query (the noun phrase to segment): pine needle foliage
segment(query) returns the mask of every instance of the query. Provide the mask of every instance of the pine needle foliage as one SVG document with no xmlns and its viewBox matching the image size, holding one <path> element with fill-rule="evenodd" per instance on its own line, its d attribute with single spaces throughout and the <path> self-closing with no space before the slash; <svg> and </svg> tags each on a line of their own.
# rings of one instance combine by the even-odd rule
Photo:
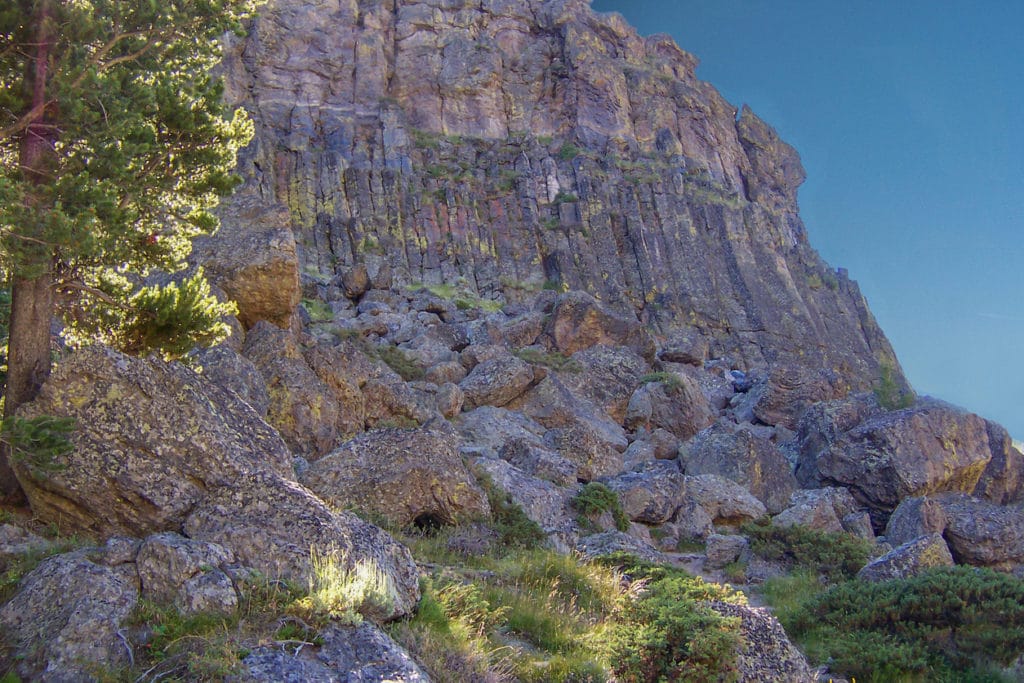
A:
<svg viewBox="0 0 1024 683">
<path fill-rule="evenodd" d="M 185 325 L 206 326 L 197 341 L 224 337 L 218 316 L 209 315 L 213 301 L 196 282 L 139 292 L 139 285 L 152 269 L 174 272 L 182 268 L 194 237 L 214 231 L 218 223 L 211 209 L 240 182 L 233 172 L 237 151 L 251 139 L 253 126 L 243 110 L 231 111 L 223 102 L 223 86 L 214 75 L 225 32 L 242 32 L 242 21 L 253 14 L 256 0 L 166 0 L 156 1 L 91 0 L 15 0 L 0 7 L 0 268 L 12 280 L 51 277 L 71 336 L 96 337 L 95 318 L 122 332 L 106 331 L 107 342 L 123 336 L 129 350 L 147 351 L 165 341 L 180 353 L 182 335 L 168 333 Z M 45 159 L 28 169 L 22 161 L 27 139 L 46 137 Z M 45 70 L 38 69 L 40 36 L 46 37 Z M 158 329 L 143 333 L 140 328 L 151 320 Z M 199 308 L 194 314 L 184 312 L 186 303 Z M 46 77 L 39 90 L 35 81 L 41 72 Z"/>
</svg>

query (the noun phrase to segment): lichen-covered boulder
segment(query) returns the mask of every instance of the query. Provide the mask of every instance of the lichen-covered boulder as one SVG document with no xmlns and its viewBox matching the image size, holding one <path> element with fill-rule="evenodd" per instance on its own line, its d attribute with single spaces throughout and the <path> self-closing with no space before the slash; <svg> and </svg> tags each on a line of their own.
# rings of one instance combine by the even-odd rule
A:
<svg viewBox="0 0 1024 683">
<path fill-rule="evenodd" d="M 81 552 L 52 556 L 23 578 L 17 593 L 0 608 L 0 639 L 5 647 L 0 648 L 0 669 L 16 671 L 22 679 L 55 683 L 74 683 L 97 680 L 97 672 L 127 665 L 132 657 L 128 645 L 119 635 L 121 624 L 135 607 L 139 596 L 138 581 L 133 571 L 93 563 Z"/>
<path fill-rule="evenodd" d="M 836 485 L 849 487 L 858 499 L 878 511 L 890 512 L 905 498 L 947 491 L 969 493 L 974 490 L 992 457 L 986 420 L 937 400 L 922 400 L 909 409 L 886 411 L 872 406 L 869 398 L 855 397 L 847 401 L 867 406 L 867 410 L 844 411 L 842 406 L 824 406 L 812 412 L 800 427 L 800 458 L 796 475 L 804 486 Z M 851 412 L 868 415 L 851 427 L 843 430 L 829 414 L 834 413 L 844 418 Z"/>
<path fill-rule="evenodd" d="M 796 683 L 810 683 L 816 679 L 805 658 L 790 641 L 781 625 L 768 609 L 715 601 L 708 604 L 711 608 L 725 616 L 739 618 L 742 643 L 736 661 L 738 680 L 744 683 L 758 683 L 766 681 L 781 681 Z"/>
<path fill-rule="evenodd" d="M 302 474 L 300 481 L 323 500 L 337 508 L 353 508 L 378 514 L 401 527 L 417 522 L 450 525 L 476 517 L 488 516 L 490 511 L 486 496 L 462 461 L 458 448 L 458 439 L 453 429 L 438 426 L 410 430 L 388 429 L 364 433 L 346 442 L 326 456 L 315 462 Z"/>
<path fill-rule="evenodd" d="M 538 445 L 527 439 L 519 438 L 513 438 L 504 445 L 499 452 L 499 456 L 529 475 L 549 481 L 560 486 L 571 486 L 577 483 L 579 468 L 577 464 L 553 451 Z"/>
<path fill-rule="evenodd" d="M 265 646 L 256 648 L 242 660 L 244 671 L 227 679 L 232 683 L 334 683 L 340 681 L 355 683 L 392 681 L 396 683 L 429 683 L 430 679 L 411 656 L 389 636 L 374 624 L 364 622 L 358 626 L 329 625 L 319 633 L 323 643 L 316 648 L 309 648 L 293 654 L 274 647 Z"/>
<path fill-rule="evenodd" d="M 744 536 L 738 535 L 716 534 L 709 534 L 706 540 L 706 556 L 704 567 L 711 570 L 722 569 L 731 563 L 738 561 L 744 554 L 749 552 L 749 542 Z"/>
<path fill-rule="evenodd" d="M 648 363 L 633 350 L 625 346 L 598 345 L 579 351 L 572 356 L 570 370 L 560 373 L 560 380 L 575 394 L 585 398 L 604 412 L 616 422 L 622 423 L 626 416 L 631 396 L 641 377 L 651 369 Z"/>
<path fill-rule="evenodd" d="M 629 401 L 640 406 L 645 399 L 638 395 L 646 394 L 646 400 L 651 406 L 648 425 L 652 429 L 662 428 L 681 440 L 689 439 L 715 421 L 715 416 L 697 382 L 688 374 L 672 373 L 671 378 L 666 381 L 650 382 L 641 387 Z"/>
<path fill-rule="evenodd" d="M 521 359 L 511 355 L 507 355 L 478 363 L 459 384 L 464 394 L 463 410 L 472 410 L 483 405 L 504 406 L 524 393 L 534 381 L 534 372 L 532 367 Z"/>
<path fill-rule="evenodd" d="M 292 477 L 292 456 L 276 431 L 267 425 L 251 407 L 232 392 L 208 382 L 186 367 L 154 358 L 133 358 L 97 345 L 73 353 L 57 367 L 35 401 L 22 407 L 18 415 L 27 418 L 48 415 L 74 418 L 73 451 L 56 462 L 43 464 L 41 469 L 28 460 L 17 461 L 14 466 L 35 513 L 41 520 L 54 522 L 67 531 L 87 531 L 102 536 L 120 534 L 144 536 L 157 531 L 176 530 L 210 489 L 225 485 L 254 472 L 271 472 Z"/>
<path fill-rule="evenodd" d="M 248 332 L 242 354 L 252 360 L 264 378 L 269 398 L 267 422 L 273 425 L 296 454 L 314 458 L 329 452 L 341 440 L 343 433 L 338 430 L 345 422 L 340 406 L 344 405 L 326 383 L 321 380 L 305 360 L 297 341 L 291 333 L 261 321 Z"/>
<path fill-rule="evenodd" d="M 229 614 L 238 607 L 238 596 L 230 579 L 221 568 L 234 562 L 235 558 L 231 551 L 214 543 L 185 538 L 173 532 L 163 532 L 149 537 L 142 543 L 135 560 L 143 598 L 162 604 L 175 604 L 183 613 L 210 612 Z"/>
<path fill-rule="evenodd" d="M 545 332 L 551 339 L 555 348 L 566 355 L 571 355 L 584 349 L 598 345 L 625 346 L 632 348 L 638 355 L 648 360 L 653 360 L 656 350 L 655 344 L 649 333 L 635 318 L 631 319 L 606 309 L 591 295 L 578 291 L 572 291 L 562 295 L 557 302 L 545 328 Z"/>
<path fill-rule="evenodd" d="M 573 533 L 575 526 L 569 508 L 569 503 L 574 494 L 574 489 L 558 486 L 548 481 L 529 475 L 504 460 L 489 458 L 478 458 L 474 466 L 481 474 L 489 477 L 495 486 L 507 493 L 513 502 L 522 508 L 527 517 L 539 525 L 544 532 L 560 539 L 568 538 Z"/>
<path fill-rule="evenodd" d="M 533 420 L 549 429 L 573 427 L 589 433 L 592 438 L 604 444 L 608 448 L 620 453 L 624 451 L 628 445 L 626 434 L 622 427 L 586 398 L 575 394 L 566 384 L 553 374 L 549 374 L 546 378 L 539 382 L 523 395 L 506 405 L 507 408 L 523 413 Z"/>
<path fill-rule="evenodd" d="M 873 582 L 909 578 L 931 568 L 953 566 L 954 562 L 948 546 L 940 534 L 930 534 L 910 541 L 873 560 L 858 572 L 857 578 Z"/>
<path fill-rule="evenodd" d="M 546 430 L 544 426 L 520 412 L 496 407 L 484 406 L 471 411 L 464 412 L 453 421 L 463 443 L 463 449 L 478 454 L 484 454 L 496 458 L 503 447 L 510 442 L 517 439 L 534 446 L 543 447 L 543 436 Z"/>
<path fill-rule="evenodd" d="M 746 489 L 732 481 L 717 475 L 685 476 L 685 486 L 684 499 L 692 499 L 703 509 L 716 525 L 734 526 L 763 517 L 767 512 L 765 506 Z"/>
<path fill-rule="evenodd" d="M 651 524 L 660 524 L 670 520 L 682 504 L 684 485 L 684 477 L 676 463 L 668 461 L 656 461 L 645 464 L 637 471 L 625 473 L 604 481 L 609 488 L 617 494 L 624 511 L 630 520 Z"/>
<path fill-rule="evenodd" d="M 291 217 L 288 207 L 278 204 L 267 204 L 251 192 L 241 192 L 222 204 L 218 212 L 221 219 L 220 229 L 212 236 L 199 238 L 194 242 L 191 260 L 203 266 L 209 279 L 223 290 L 238 306 L 240 319 L 247 329 L 261 320 L 286 328 L 301 297 L 299 281 L 299 266 L 294 235 L 291 229 Z"/>
<path fill-rule="evenodd" d="M 772 524 L 781 527 L 799 526 L 830 533 L 839 533 L 845 530 L 844 519 L 851 518 L 859 510 L 859 506 L 847 489 L 831 487 L 827 488 L 799 490 L 792 493 L 788 507 L 773 518 Z"/>
<path fill-rule="evenodd" d="M 1024 566 L 1024 509 L 1018 506 L 1002 506 L 971 496 L 960 494 L 941 494 L 936 497 L 948 519 L 943 535 L 956 562 L 1006 571 L 1016 570 Z"/>
<path fill-rule="evenodd" d="M 367 596 L 360 610 L 376 620 L 386 621 L 411 613 L 419 600 L 418 574 L 409 550 L 393 540 L 387 533 L 347 512 L 334 512 L 325 503 L 299 484 L 276 476 L 259 474 L 244 477 L 212 491 L 185 521 L 184 532 L 192 539 L 212 542 L 230 549 L 241 563 L 254 568 L 271 577 L 307 583 L 312 571 L 311 557 L 332 558 L 351 572 L 367 572 L 374 577 L 375 593 Z"/>
<path fill-rule="evenodd" d="M 270 399 L 263 376 L 252 362 L 233 349 L 225 345 L 200 350 L 194 357 L 196 370 L 208 381 L 235 392 L 243 400 L 253 407 L 259 415 L 265 419 L 269 407 Z"/>
<path fill-rule="evenodd" d="M 972 494 L 998 504 L 1020 503 L 1024 494 L 1024 455 L 1015 447 L 1006 429 L 992 421 L 987 421 L 988 439 L 992 457 Z"/>
<path fill-rule="evenodd" d="M 893 512 L 888 521 L 885 530 L 886 541 L 893 546 L 902 545 L 922 536 L 942 533 L 948 524 L 948 517 L 942 504 L 937 499 L 926 497 L 906 498 Z"/>
<path fill-rule="evenodd" d="M 571 426 L 551 429 L 545 433 L 544 441 L 545 445 L 576 466 L 578 479 L 587 482 L 604 477 L 613 476 L 623 471 L 623 455 L 612 445 L 601 439 L 593 432 L 580 425 Z"/>
<path fill-rule="evenodd" d="M 779 513 L 789 505 L 790 496 L 798 487 L 789 462 L 776 446 L 766 439 L 757 437 L 748 430 L 732 426 L 722 420 L 711 427 L 701 431 L 680 450 L 680 458 L 688 475 L 716 474 L 741 484 L 764 503 L 770 514 Z"/>
</svg>

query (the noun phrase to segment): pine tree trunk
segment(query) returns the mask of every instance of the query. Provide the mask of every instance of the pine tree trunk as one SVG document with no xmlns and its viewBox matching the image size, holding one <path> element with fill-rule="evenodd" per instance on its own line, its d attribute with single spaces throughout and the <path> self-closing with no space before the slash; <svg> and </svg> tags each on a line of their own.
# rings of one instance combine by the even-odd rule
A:
<svg viewBox="0 0 1024 683">
<path fill-rule="evenodd" d="M 13 269 L 12 300 L 8 347 L 8 376 L 5 394 L 4 417 L 12 416 L 19 406 L 34 399 L 51 369 L 50 327 L 54 311 L 53 280 L 53 252 L 46 246 L 40 243 L 27 263 L 16 264 Z M 44 107 L 25 132 L 21 142 L 19 163 L 26 178 L 41 185 L 49 179 L 54 154 L 55 128 Z M 52 41 L 50 1 L 43 0 L 37 5 L 35 51 L 28 75 L 33 89 L 32 109 L 46 102 L 47 69 Z M 11 467 L 9 446 L 4 444 L 0 457 L 0 502 L 14 502 L 23 500 L 23 494 Z"/>
</svg>

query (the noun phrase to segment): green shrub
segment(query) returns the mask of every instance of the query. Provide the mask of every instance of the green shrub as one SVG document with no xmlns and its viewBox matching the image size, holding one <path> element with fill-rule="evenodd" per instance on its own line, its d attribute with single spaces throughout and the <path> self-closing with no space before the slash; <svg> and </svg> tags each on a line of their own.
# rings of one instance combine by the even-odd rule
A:
<svg viewBox="0 0 1024 683">
<path fill-rule="evenodd" d="M 315 323 L 332 321 L 334 317 L 333 311 L 328 303 L 314 299 L 302 299 L 302 305 L 309 315 L 311 322 Z"/>
<path fill-rule="evenodd" d="M 844 533 L 834 534 L 819 531 L 800 526 L 784 527 L 771 525 L 768 520 L 744 524 L 740 530 L 750 538 L 752 551 L 765 558 L 782 562 L 791 567 L 805 567 L 820 573 L 831 579 L 851 577 L 866 564 L 872 553 L 873 545 L 870 541 Z"/>
<path fill-rule="evenodd" d="M 26 464 L 34 477 L 45 478 L 48 472 L 58 471 L 67 467 L 61 460 L 74 450 L 70 438 L 76 423 L 74 418 L 44 415 L 33 418 L 25 418 L 14 416 L 4 419 L 2 425 L 2 440 L 10 449 L 12 459 Z"/>
<path fill-rule="evenodd" d="M 741 641 L 738 618 L 726 617 L 712 610 L 706 603 L 711 600 L 742 602 L 737 596 L 720 586 L 706 583 L 698 578 L 670 574 L 648 584 L 645 592 L 625 609 L 621 618 L 611 627 L 608 638 L 609 659 L 619 680 L 625 683 L 665 681 L 730 681 L 736 679 L 735 658 Z"/>
<path fill-rule="evenodd" d="M 671 392 L 678 391 L 682 386 L 682 382 L 678 375 L 670 372 L 660 371 L 645 374 L 641 376 L 639 380 L 641 384 L 656 383 L 661 383 L 664 387 L 666 391 Z"/>
<path fill-rule="evenodd" d="M 576 194 L 559 190 L 552 203 L 555 205 L 559 205 L 565 203 L 573 203 L 579 200 Z"/>
<path fill-rule="evenodd" d="M 546 536 L 540 526 L 528 517 L 519 505 L 514 502 L 509 493 L 501 489 L 487 476 L 482 476 L 477 478 L 487 495 L 492 517 L 491 527 L 499 534 L 501 544 L 508 548 L 529 549 L 538 547 L 546 540 Z"/>
<path fill-rule="evenodd" d="M 602 483 L 596 482 L 590 482 L 584 486 L 571 502 L 574 508 L 587 517 L 597 516 L 609 511 L 613 517 L 616 528 L 624 532 L 629 529 L 630 522 L 622 507 L 617 494 Z"/>
<path fill-rule="evenodd" d="M 880 406 L 888 410 L 895 410 L 909 408 L 914 402 L 916 397 L 912 391 L 905 390 L 896 379 L 895 370 L 891 363 L 883 362 L 880 366 L 880 376 L 874 388 L 874 393 Z"/>
<path fill-rule="evenodd" d="M 1024 581 L 991 570 L 960 566 L 934 569 L 908 579 L 871 583 L 857 580 L 843 583 L 807 600 L 800 609 L 783 615 L 786 630 L 808 645 L 808 653 L 819 660 L 830 659 L 834 671 L 863 680 L 894 680 L 915 675 L 927 680 L 964 680 L 964 676 L 992 680 L 990 675 L 976 669 L 978 662 L 1008 666 L 1024 649 Z"/>
<path fill-rule="evenodd" d="M 558 150 L 558 159 L 565 161 L 570 161 L 580 155 L 582 150 L 574 144 L 566 143 Z"/>
</svg>

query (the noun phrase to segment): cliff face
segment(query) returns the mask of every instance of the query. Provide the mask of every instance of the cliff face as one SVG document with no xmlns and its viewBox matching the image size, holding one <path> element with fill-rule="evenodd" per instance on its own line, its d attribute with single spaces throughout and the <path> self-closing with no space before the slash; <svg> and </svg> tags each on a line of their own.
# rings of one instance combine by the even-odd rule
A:
<svg viewBox="0 0 1024 683">
<path fill-rule="evenodd" d="M 584 0 L 270 0 L 247 38 L 230 46 L 225 64 L 230 96 L 250 110 L 258 132 L 241 165 L 248 182 L 241 201 L 286 205 L 305 276 L 330 278 L 355 264 L 387 262 L 399 283 L 454 283 L 485 297 L 513 300 L 543 288 L 580 289 L 666 333 L 682 332 L 708 341 L 710 356 L 730 355 L 745 368 L 790 363 L 831 370 L 859 389 L 878 378 L 881 364 L 899 368 L 855 283 L 827 266 L 808 243 L 795 198 L 805 174 L 796 153 L 747 107 L 738 113 L 712 86 L 695 77 L 696 60 L 664 36 L 641 37 L 617 15 L 596 14 Z"/>
</svg>

